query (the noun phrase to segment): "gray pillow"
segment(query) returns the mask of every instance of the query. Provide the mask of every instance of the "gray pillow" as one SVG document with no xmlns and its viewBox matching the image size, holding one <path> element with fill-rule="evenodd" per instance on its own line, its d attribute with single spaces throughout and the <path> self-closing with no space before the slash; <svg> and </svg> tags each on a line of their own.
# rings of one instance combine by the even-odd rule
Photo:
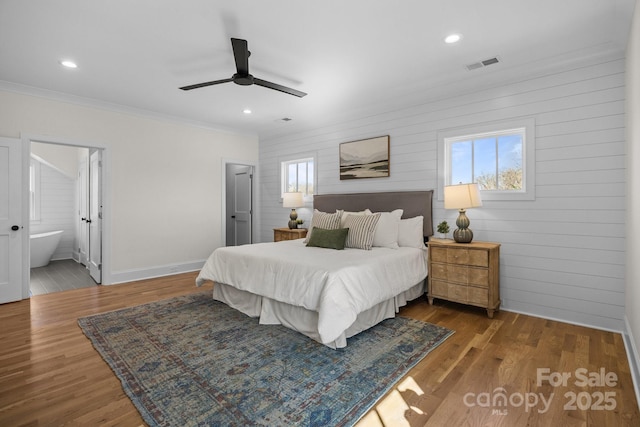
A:
<svg viewBox="0 0 640 427">
<path fill-rule="evenodd" d="M 332 229 L 332 230 L 315 227 L 314 231 L 307 244 L 307 246 L 333 249 L 340 250 L 344 249 L 349 230 L 348 228 L 336 229 Z"/>
</svg>

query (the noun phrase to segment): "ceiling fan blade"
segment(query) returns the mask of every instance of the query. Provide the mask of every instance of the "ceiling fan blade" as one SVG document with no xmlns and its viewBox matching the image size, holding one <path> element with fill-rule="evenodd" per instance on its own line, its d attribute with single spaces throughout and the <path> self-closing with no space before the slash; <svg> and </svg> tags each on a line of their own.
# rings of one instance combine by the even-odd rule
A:
<svg viewBox="0 0 640 427">
<path fill-rule="evenodd" d="M 249 72 L 249 66 L 248 61 L 250 54 L 247 41 L 243 39 L 231 38 L 232 47 L 237 71 L 231 78 L 207 82 L 181 87 L 179 88 L 185 91 L 204 87 L 229 82 L 233 82 L 239 85 L 247 86 L 254 84 L 299 97 L 305 97 L 307 93 L 290 88 L 274 83 L 260 79 L 254 78 Z"/>
<path fill-rule="evenodd" d="M 248 50 L 248 45 L 246 40 L 241 39 L 231 38 L 231 40 L 235 61 L 236 65 L 237 73 L 242 76 L 249 74 L 249 69 L 248 60 L 250 53 Z"/>
<path fill-rule="evenodd" d="M 209 86 L 224 83 L 231 82 L 234 80 L 231 78 L 227 78 L 229 79 L 225 79 L 207 82 L 206 82 L 182 87 L 178 88 L 185 91 L 199 88 Z"/>
<path fill-rule="evenodd" d="M 299 97 L 303 97 L 307 95 L 307 93 L 290 88 L 270 82 L 261 79 L 255 78 L 253 80 L 254 84 L 268 88 L 283 92 L 292 95 Z"/>
</svg>

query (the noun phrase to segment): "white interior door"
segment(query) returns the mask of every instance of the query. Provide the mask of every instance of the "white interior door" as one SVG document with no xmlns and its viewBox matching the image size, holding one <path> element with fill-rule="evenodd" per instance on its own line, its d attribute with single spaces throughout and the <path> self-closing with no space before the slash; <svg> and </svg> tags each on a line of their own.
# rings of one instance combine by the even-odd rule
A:
<svg viewBox="0 0 640 427">
<path fill-rule="evenodd" d="M 22 201 L 21 197 L 22 187 L 22 153 L 20 140 L 7 138 L 0 138 L 0 303 L 12 302 L 22 299 L 22 267 L 23 261 L 22 257 L 23 237 L 24 230 L 22 224 Z"/>
<path fill-rule="evenodd" d="M 89 223 L 86 221 L 89 219 L 88 208 L 89 179 L 88 172 L 88 163 L 86 158 L 84 158 L 79 162 L 78 181 L 78 240 L 79 260 L 81 264 L 88 266 L 89 242 Z"/>
<path fill-rule="evenodd" d="M 101 150 L 91 151 L 89 165 L 89 173 L 90 177 L 89 184 L 90 188 L 89 195 L 89 210 L 88 214 L 89 236 L 89 268 L 91 277 L 100 285 L 102 278 L 102 211 L 101 178 Z"/>
</svg>

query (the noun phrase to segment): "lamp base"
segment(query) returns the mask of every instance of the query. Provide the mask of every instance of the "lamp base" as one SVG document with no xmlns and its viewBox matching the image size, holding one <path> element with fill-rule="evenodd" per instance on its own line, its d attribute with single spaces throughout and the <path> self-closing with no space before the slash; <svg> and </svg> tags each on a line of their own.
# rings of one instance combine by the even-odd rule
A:
<svg viewBox="0 0 640 427">
<path fill-rule="evenodd" d="M 456 229 L 453 233 L 454 241 L 458 243 L 470 243 L 473 239 L 473 233 L 471 229 L 467 228 L 463 229 Z"/>
<path fill-rule="evenodd" d="M 454 240 L 458 243 L 470 243 L 473 239 L 473 234 L 472 230 L 468 228 L 470 222 L 466 214 L 464 209 L 459 209 L 459 216 L 456 221 L 456 225 L 458 226 L 458 229 L 454 230 L 453 234 Z"/>
<path fill-rule="evenodd" d="M 290 220 L 288 223 L 289 230 L 290 229 L 297 229 L 298 227 L 297 219 L 298 217 L 297 213 L 295 210 L 295 208 L 294 207 L 291 211 L 290 216 Z"/>
</svg>

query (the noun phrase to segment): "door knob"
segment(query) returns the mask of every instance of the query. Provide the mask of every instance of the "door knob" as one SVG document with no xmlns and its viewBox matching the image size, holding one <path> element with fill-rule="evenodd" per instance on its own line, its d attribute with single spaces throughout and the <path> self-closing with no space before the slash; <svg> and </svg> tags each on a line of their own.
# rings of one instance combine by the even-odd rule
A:
<svg viewBox="0 0 640 427">
<path fill-rule="evenodd" d="M 11 228 L 11 230 L 16 231 L 20 229 L 21 228 L 17 225 L 13 225 Z"/>
<path fill-rule="evenodd" d="M 86 220 L 87 223 L 91 223 L 93 221 L 89 219 Z"/>
</svg>

